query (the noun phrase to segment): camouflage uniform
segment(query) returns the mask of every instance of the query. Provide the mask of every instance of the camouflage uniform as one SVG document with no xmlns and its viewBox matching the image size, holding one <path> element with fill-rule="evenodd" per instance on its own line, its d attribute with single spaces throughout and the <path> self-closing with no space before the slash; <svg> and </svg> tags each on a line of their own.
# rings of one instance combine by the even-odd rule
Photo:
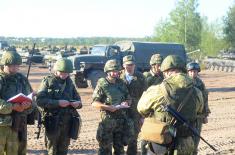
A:
<svg viewBox="0 0 235 155">
<path fill-rule="evenodd" d="M 101 110 L 101 121 L 98 126 L 96 138 L 99 144 L 99 148 L 98 153 L 100 155 L 111 155 L 112 153 L 112 145 L 113 143 L 114 153 L 116 155 L 120 155 L 124 154 L 124 146 L 129 140 L 127 139 L 133 135 L 129 135 L 132 134 L 129 129 L 133 129 L 133 121 L 129 120 L 126 113 L 126 109 L 119 109 L 118 111 L 112 112 L 105 110 Z M 125 84 L 122 80 L 118 79 L 116 79 L 115 83 L 110 83 L 107 78 L 100 78 L 98 81 L 92 97 L 93 97 L 93 101 L 98 101 L 106 105 L 110 105 L 114 106 L 118 105 L 124 101 L 128 100 L 128 90 Z M 113 60 L 109 60 L 106 64 L 104 69 L 106 73 L 110 70 L 106 69 L 107 64 L 112 63 Z M 117 70 L 118 68 L 116 67 L 112 67 Z"/>
<path fill-rule="evenodd" d="M 81 101 L 80 97 L 70 77 L 68 77 L 64 80 L 57 76 L 53 74 L 45 77 L 42 81 L 40 87 L 38 91 L 36 100 L 39 107 L 42 108 L 43 114 L 42 112 L 43 117 L 42 119 L 46 130 L 45 135 L 45 141 L 47 150 L 49 155 L 67 155 L 68 149 L 70 142 L 70 138 L 69 133 L 71 129 L 71 123 L 72 117 L 79 117 L 77 110 L 71 106 L 63 107 L 59 107 L 59 100 L 63 100 L 72 101 L 70 100 Z M 56 69 L 54 70 L 68 73 L 72 73 L 72 64 L 70 60 L 62 59 L 57 61 L 55 65 Z"/>
<path fill-rule="evenodd" d="M 6 155 L 26 155 L 27 137 L 27 114 L 31 113 L 36 106 L 32 106 L 30 109 L 20 112 L 12 111 L 12 103 L 7 102 L 8 99 L 20 93 L 27 95 L 31 93 L 32 89 L 27 78 L 23 75 L 19 73 L 13 74 L 8 74 L 1 71 L 0 74 L 0 111 L 0 142 L 1 140 L 0 149 L 0 154 L 2 155 L 5 150 Z M 20 65 L 22 61 L 18 53 L 14 52 L 7 51 L 2 57 L 1 63 L 4 65 Z"/>
<path fill-rule="evenodd" d="M 128 143 L 127 154 L 129 155 L 133 155 L 137 154 L 137 141 L 138 135 L 140 131 L 141 123 L 141 115 L 138 113 L 137 108 L 137 104 L 143 92 L 146 88 L 145 78 L 141 72 L 135 71 L 133 75 L 132 76 L 132 80 L 129 82 L 127 81 L 126 76 L 126 72 L 124 69 L 121 73 L 120 78 L 123 80 L 127 87 L 131 98 L 131 106 L 129 110 L 128 108 L 128 117 L 132 119 L 134 123 L 135 134 L 130 141 L 129 145 Z M 123 58 L 123 64 L 134 64 L 135 62 L 135 60 L 133 56 L 132 55 L 128 55 Z"/>
<path fill-rule="evenodd" d="M 170 122 L 173 118 L 165 112 L 163 112 L 160 106 L 162 104 L 166 104 L 166 102 L 170 103 L 171 107 L 177 109 L 179 105 L 184 99 L 184 98 L 191 88 L 193 89 L 192 96 L 191 94 L 187 102 L 180 111 L 180 112 L 189 122 L 193 127 L 195 125 L 195 121 L 198 113 L 201 113 L 203 109 L 203 98 L 200 90 L 194 87 L 193 86 L 193 82 L 190 77 L 183 73 L 179 73 L 171 75 L 167 78 L 159 85 L 150 87 L 143 95 L 140 100 L 137 107 L 139 112 L 144 116 L 147 117 L 152 113 L 152 117 L 157 120 L 164 122 Z M 194 142 L 192 137 L 192 133 L 185 127 L 179 123 L 180 124 L 176 123 L 177 133 L 174 142 L 174 149 L 168 146 L 166 149 L 166 147 L 154 144 L 157 148 L 154 152 L 154 154 L 167 154 L 167 149 L 172 153 L 180 155 L 189 155 L 193 153 L 194 149 Z M 169 55 L 171 56 L 166 57 L 161 66 L 162 72 L 167 71 L 170 69 L 174 69 L 185 70 L 183 61 L 177 56 L 173 56 Z M 166 88 L 167 94 L 163 92 L 162 87 Z"/>
<path fill-rule="evenodd" d="M 153 55 L 152 56 L 150 60 L 150 64 L 151 68 L 149 72 L 144 72 L 143 75 L 144 75 L 147 87 L 148 88 L 153 85 L 157 85 L 161 83 L 163 80 L 164 79 L 163 74 L 160 70 L 157 74 L 155 73 L 151 70 L 154 64 L 155 65 L 161 65 L 162 61 L 162 58 L 160 54 L 155 54 Z M 141 155 L 147 155 L 147 147 L 146 149 L 148 142 L 144 140 L 141 140 Z"/>
<path fill-rule="evenodd" d="M 202 125 L 204 121 L 203 121 L 207 116 L 208 118 L 208 116 L 210 112 L 208 104 L 208 92 L 205 86 L 205 85 L 201 79 L 197 76 L 198 77 L 193 78 L 193 82 L 195 87 L 196 87 L 200 90 L 201 90 L 203 97 L 204 102 L 204 106 L 202 114 L 197 116 L 196 125 L 197 131 L 198 129 L 199 134 L 201 133 Z M 190 70 L 198 70 L 196 71 L 200 72 L 200 67 L 198 63 L 189 63 L 187 64 L 187 68 L 188 72 Z M 197 154 L 197 149 L 199 144 L 200 138 L 196 136 L 194 137 L 195 147 L 195 154 Z"/>
</svg>

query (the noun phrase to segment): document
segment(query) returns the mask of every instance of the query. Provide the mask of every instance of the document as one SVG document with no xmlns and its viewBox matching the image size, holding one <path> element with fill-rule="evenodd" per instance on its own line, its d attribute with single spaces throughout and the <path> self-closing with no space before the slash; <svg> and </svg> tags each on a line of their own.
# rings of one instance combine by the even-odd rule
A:
<svg viewBox="0 0 235 155">
<path fill-rule="evenodd" d="M 22 103 L 26 101 L 27 102 L 32 102 L 33 93 L 31 93 L 27 96 L 22 93 L 20 93 L 16 95 L 7 100 L 7 102 L 16 103 Z"/>
</svg>

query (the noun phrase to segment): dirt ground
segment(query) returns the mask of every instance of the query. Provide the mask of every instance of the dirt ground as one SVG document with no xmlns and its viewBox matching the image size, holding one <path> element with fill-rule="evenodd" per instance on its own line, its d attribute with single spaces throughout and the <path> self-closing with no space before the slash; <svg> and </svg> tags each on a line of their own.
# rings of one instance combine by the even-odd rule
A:
<svg viewBox="0 0 235 155">
<path fill-rule="evenodd" d="M 204 125 L 202 131 L 202 136 L 210 143 L 218 149 L 217 153 L 212 151 L 205 143 L 201 141 L 199 147 L 199 155 L 216 154 L 235 155 L 235 77 L 235 73 L 220 72 L 210 71 L 202 71 L 200 75 L 209 91 L 209 104 L 211 112 L 209 119 L 209 123 Z M 99 111 L 90 106 L 91 102 L 92 89 L 78 89 L 79 92 L 82 99 L 83 104 L 83 108 L 78 111 L 81 115 L 83 123 L 79 137 L 76 141 L 72 140 L 69 149 L 69 154 L 83 155 L 90 154 L 97 154 L 97 150 L 98 146 L 97 142 L 95 138 L 96 131 L 99 120 Z M 35 133 L 37 130 L 36 124 L 28 126 L 28 154 L 45 154 L 44 139 L 43 129 L 39 139 L 36 139 Z M 48 69 L 36 67 L 30 68 L 32 69 L 29 78 L 34 90 L 38 90 L 37 89 L 43 76 L 49 74 Z M 21 70 L 25 72 L 25 66 Z"/>
</svg>

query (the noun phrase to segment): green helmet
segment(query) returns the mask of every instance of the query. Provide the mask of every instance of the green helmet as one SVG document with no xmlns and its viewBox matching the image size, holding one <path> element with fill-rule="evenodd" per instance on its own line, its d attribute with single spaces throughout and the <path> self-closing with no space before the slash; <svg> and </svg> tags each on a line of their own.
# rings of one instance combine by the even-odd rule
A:
<svg viewBox="0 0 235 155">
<path fill-rule="evenodd" d="M 159 64 L 163 63 L 162 62 L 162 56 L 159 54 L 156 54 L 152 55 L 152 56 L 150 60 L 150 65 Z"/>
<path fill-rule="evenodd" d="M 163 61 L 161 65 L 161 70 L 162 72 L 166 71 L 170 69 L 179 69 L 183 71 L 184 72 L 186 72 L 185 66 L 186 66 L 185 62 L 178 56 L 176 55 L 170 55 L 166 57 Z"/>
<path fill-rule="evenodd" d="M 57 71 L 68 73 L 72 73 L 73 71 L 73 66 L 71 60 L 63 58 L 58 60 L 57 60 L 54 66 L 54 69 Z"/>
<path fill-rule="evenodd" d="M 1 64 L 4 65 L 21 65 L 22 63 L 22 59 L 20 55 L 15 51 L 7 51 L 3 53 L 1 60 Z"/>
<path fill-rule="evenodd" d="M 120 67 L 118 61 L 114 59 L 110 60 L 108 60 L 105 65 L 104 68 L 104 72 L 106 73 L 110 71 L 119 71 L 120 69 Z"/>
</svg>

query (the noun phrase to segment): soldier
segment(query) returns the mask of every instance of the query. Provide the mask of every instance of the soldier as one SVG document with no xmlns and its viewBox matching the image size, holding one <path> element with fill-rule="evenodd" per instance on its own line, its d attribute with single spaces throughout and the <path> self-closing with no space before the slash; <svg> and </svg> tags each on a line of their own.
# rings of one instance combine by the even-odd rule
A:
<svg viewBox="0 0 235 155">
<path fill-rule="evenodd" d="M 49 155 L 65 155 L 67 154 L 71 136 L 73 129 L 72 127 L 74 123 L 79 123 L 79 119 L 80 117 L 76 109 L 80 109 L 82 106 L 81 100 L 79 95 L 75 88 L 73 83 L 69 76 L 72 71 L 72 62 L 67 59 L 59 59 L 55 64 L 54 68 L 55 72 L 54 74 L 46 76 L 42 81 L 40 87 L 38 91 L 36 100 L 38 105 L 42 110 L 42 114 L 43 116 L 42 120 L 45 127 L 45 140 L 47 151 Z M 78 133 L 79 127 L 74 131 Z M 78 118 L 77 121 L 74 122 L 74 118 Z"/>
<path fill-rule="evenodd" d="M 163 80 L 164 78 L 162 73 L 160 69 L 160 68 L 162 61 L 162 56 L 159 54 L 156 54 L 152 55 L 152 56 L 150 60 L 150 65 L 151 67 L 149 72 L 144 72 L 143 74 L 145 77 L 147 88 L 151 87 L 149 86 L 160 84 Z M 144 140 L 141 140 L 141 155 L 146 155 L 147 153 L 147 144 L 148 142 Z"/>
<path fill-rule="evenodd" d="M 162 58 L 160 54 L 156 54 L 152 55 L 152 56 L 150 60 L 150 65 L 151 67 L 149 72 L 144 72 L 145 80 L 146 78 L 147 87 L 149 87 L 153 85 L 156 85 L 162 82 L 163 80 L 163 75 L 160 69 L 161 64 L 162 62 Z"/>
<path fill-rule="evenodd" d="M 142 73 L 135 70 L 135 59 L 133 55 L 128 55 L 124 57 L 123 58 L 123 65 L 124 69 L 121 73 L 120 78 L 124 81 L 127 86 L 131 99 L 132 102 L 130 107 L 128 110 L 128 116 L 133 120 L 134 124 L 135 133 L 127 147 L 127 155 L 136 155 L 137 153 L 137 141 L 138 135 L 140 131 L 141 123 L 141 115 L 138 113 L 137 108 L 137 104 L 143 92 L 146 88 L 145 78 L 144 77 Z"/>
<path fill-rule="evenodd" d="M 142 96 L 138 103 L 137 107 L 139 112 L 144 116 L 153 118 L 153 120 L 158 121 L 165 122 L 171 124 L 176 121 L 166 112 L 161 108 L 161 104 L 168 104 L 175 109 L 181 114 L 185 117 L 192 126 L 195 124 L 196 116 L 202 112 L 203 108 L 203 99 L 201 91 L 193 86 L 193 82 L 191 78 L 185 74 L 185 64 L 182 59 L 178 56 L 174 55 L 168 55 L 163 61 L 161 65 L 161 69 L 165 78 L 163 82 L 159 85 L 153 86 L 148 89 Z M 150 154 L 168 154 L 189 155 L 193 153 L 194 149 L 194 145 L 193 136 L 190 130 L 179 122 L 175 122 L 174 126 L 177 132 L 172 144 L 170 145 L 160 145 L 155 143 L 151 143 L 149 150 Z"/>
<path fill-rule="evenodd" d="M 18 73 L 19 69 L 19 65 L 22 64 L 22 60 L 20 56 L 17 52 L 13 51 L 6 51 L 3 55 L 1 61 L 3 68 L 0 73 L 0 131 L 1 134 L 0 139 L 1 142 L 0 147 L 0 154 L 3 155 L 5 151 L 5 155 L 26 155 L 27 131 L 27 114 L 31 113 L 35 106 L 32 106 L 31 102 L 15 103 L 11 103 L 6 100 L 20 93 L 27 95 L 32 94 L 32 89 L 27 78 L 20 73 Z"/>
<path fill-rule="evenodd" d="M 98 126 L 96 138 L 99 144 L 99 148 L 98 155 L 112 155 L 112 144 L 113 146 L 115 155 L 124 155 L 124 145 L 128 143 L 129 139 L 128 138 L 132 136 L 133 130 L 133 122 L 128 119 L 125 108 L 129 108 L 129 97 L 128 90 L 124 82 L 119 79 L 119 74 L 120 66 L 116 60 L 108 60 L 105 65 L 104 71 L 107 75 L 106 78 L 100 78 L 94 91 L 93 95 L 93 99 L 92 106 L 93 106 L 101 110 L 101 121 Z"/>
<path fill-rule="evenodd" d="M 203 81 L 199 78 L 198 74 L 200 71 L 200 67 L 198 63 L 192 62 L 187 64 L 187 70 L 188 74 L 193 80 L 194 86 L 201 90 L 201 91 L 203 95 L 204 103 L 204 107 L 202 115 L 198 115 L 197 118 L 196 123 L 196 127 L 199 133 L 201 133 L 202 125 L 208 123 L 208 119 L 207 118 L 210 112 L 208 104 L 208 92 Z M 199 144 L 200 138 L 196 136 L 195 138 L 194 136 L 195 144 L 195 154 L 197 154 L 197 148 Z"/>
</svg>

